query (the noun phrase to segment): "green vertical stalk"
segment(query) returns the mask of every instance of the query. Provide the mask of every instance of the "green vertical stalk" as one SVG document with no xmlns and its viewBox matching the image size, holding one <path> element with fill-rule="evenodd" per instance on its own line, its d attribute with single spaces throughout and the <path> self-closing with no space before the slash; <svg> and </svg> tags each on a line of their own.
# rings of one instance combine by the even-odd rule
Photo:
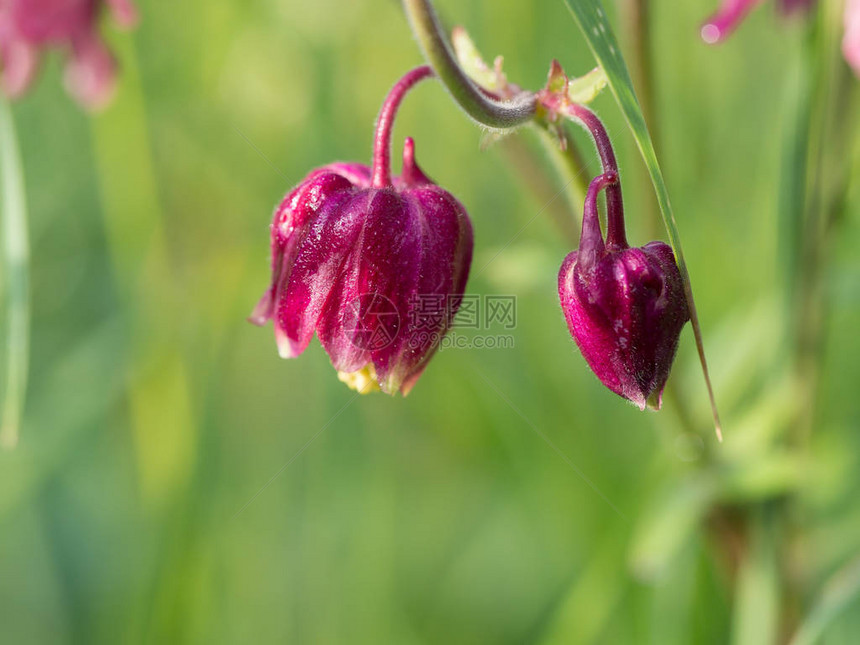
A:
<svg viewBox="0 0 860 645">
<path fill-rule="evenodd" d="M 742 561 L 735 581 L 731 644 L 736 645 L 766 645 L 775 643 L 778 637 L 779 605 L 780 588 L 779 583 L 779 571 L 774 543 L 775 539 L 771 508 L 758 508 L 750 518 L 746 553 Z"/>
<path fill-rule="evenodd" d="M 619 0 L 619 16 L 627 45 L 626 58 L 629 62 L 631 76 L 645 121 L 651 134 L 655 149 L 660 152 L 660 135 L 656 116 L 654 80 L 651 41 L 650 0 Z M 660 233 L 660 218 L 658 206 L 652 192 L 648 190 L 650 178 L 646 167 L 636 164 L 637 181 L 643 188 L 645 199 L 641 200 L 637 209 L 645 224 L 644 233 L 647 239 L 656 239 Z"/>
<path fill-rule="evenodd" d="M 2 244 L 7 327 L 6 332 L 6 370 L 5 389 L 0 430 L 0 448 L 12 448 L 17 445 L 26 392 L 29 352 L 29 328 L 30 310 L 29 287 L 29 249 L 26 204 L 23 173 L 11 109 L 5 99 L 0 98 L 0 167 L 2 190 L 3 239 Z"/>
<path fill-rule="evenodd" d="M 840 3 L 821 3 L 807 39 L 793 132 L 789 134 L 782 194 L 780 223 L 784 240 L 784 257 L 787 285 L 788 336 L 790 351 L 788 368 L 794 373 L 799 403 L 787 439 L 798 453 L 806 453 L 816 419 L 827 302 L 824 282 L 834 230 L 843 211 L 850 178 L 850 149 L 856 130 L 855 80 L 840 55 L 841 20 Z M 808 596 L 804 571 L 806 564 L 792 555 L 792 544 L 801 541 L 805 527 L 794 504 L 784 504 L 783 508 L 787 547 L 783 559 L 782 639 L 787 639 L 802 621 Z"/>
<path fill-rule="evenodd" d="M 804 397 L 792 439 L 802 448 L 813 426 L 826 306 L 823 281 L 833 230 L 843 210 L 849 183 L 850 147 L 855 132 L 856 111 L 851 110 L 855 79 L 842 60 L 838 50 L 841 16 L 832 3 L 823 3 L 808 42 L 805 76 L 815 81 L 805 83 L 796 140 L 794 171 L 789 181 L 802 183 L 800 187 L 784 192 L 786 199 L 781 203 L 791 218 L 781 221 L 788 231 L 786 266 L 792 327 L 789 331 L 793 355 L 793 368 L 803 386 L 800 394 Z"/>
</svg>

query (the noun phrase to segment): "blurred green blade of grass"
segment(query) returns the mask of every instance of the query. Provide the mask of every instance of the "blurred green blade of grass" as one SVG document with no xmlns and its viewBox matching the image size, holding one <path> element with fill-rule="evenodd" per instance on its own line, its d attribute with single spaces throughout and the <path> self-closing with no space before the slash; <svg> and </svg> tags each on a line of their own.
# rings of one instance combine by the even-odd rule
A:
<svg viewBox="0 0 860 645">
<path fill-rule="evenodd" d="M 814 605 L 791 641 L 789 645 L 813 645 L 817 643 L 828 625 L 843 611 L 851 604 L 855 602 L 860 594 L 860 556 L 849 562 L 846 566 L 835 573 L 825 585 L 819 599 Z"/>
<path fill-rule="evenodd" d="M 123 363 L 116 358 L 122 354 L 124 335 L 118 316 L 96 328 L 76 346 L 69 349 L 67 353 L 53 368 L 50 379 L 32 393 L 32 411 L 28 416 L 27 427 L 38 428 L 37 432 L 14 452 L 0 453 L 0 521 L 37 494 L 42 484 L 63 468 L 69 455 L 86 444 L 86 436 L 104 426 L 99 423 L 109 409 L 118 402 L 126 386 L 118 368 Z M 79 388 L 81 383 L 98 383 L 99 387 L 88 389 Z"/>
<path fill-rule="evenodd" d="M 11 108 L 5 98 L 0 97 L 0 172 L 2 176 L 2 224 L 3 294 L 6 307 L 6 332 L 5 355 L 6 364 L 2 413 L 0 424 L 0 448 L 12 448 L 17 445 L 26 394 L 29 354 L 30 299 L 29 294 L 29 248 L 26 204 L 23 173 Z"/>
<path fill-rule="evenodd" d="M 600 549 L 592 556 L 586 566 L 570 583 L 560 598 L 555 609 L 542 628 L 542 635 L 539 641 L 542 645 L 585 644 L 597 641 L 614 615 L 624 590 L 616 581 L 624 570 L 623 543 L 619 538 L 625 533 L 616 528 L 607 538 Z"/>
<path fill-rule="evenodd" d="M 748 552 L 741 563 L 736 583 L 731 641 L 732 645 L 759 645 L 776 642 L 778 632 L 780 591 L 778 579 L 778 564 L 776 560 L 776 552 L 772 549 L 773 529 L 765 516 L 754 517 Z"/>
<path fill-rule="evenodd" d="M 185 365 L 184 353 L 178 345 L 182 320 L 177 314 L 184 304 L 181 288 L 172 269 L 163 210 L 161 206 L 142 77 L 134 43 L 129 39 L 120 39 L 115 46 L 123 67 L 122 90 L 109 110 L 93 121 L 92 133 L 105 223 L 114 272 L 121 286 L 122 303 L 131 324 L 132 353 L 128 394 L 133 424 L 141 492 L 147 504 L 161 508 L 186 486 L 193 472 L 197 437 L 190 399 L 189 371 Z"/>
<path fill-rule="evenodd" d="M 706 474 L 699 474 L 676 482 L 653 502 L 653 508 L 644 514 L 631 542 L 629 561 L 633 572 L 642 580 L 653 580 L 663 573 L 681 550 L 694 536 L 701 522 L 719 492 L 715 480 Z"/>
</svg>

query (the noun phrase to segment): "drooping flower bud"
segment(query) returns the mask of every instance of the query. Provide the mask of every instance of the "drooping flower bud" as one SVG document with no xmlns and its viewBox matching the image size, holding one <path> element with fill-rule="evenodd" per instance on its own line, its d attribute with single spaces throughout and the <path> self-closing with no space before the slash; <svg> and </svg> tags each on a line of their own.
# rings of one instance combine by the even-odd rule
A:
<svg viewBox="0 0 860 645">
<path fill-rule="evenodd" d="M 624 239 L 623 215 L 612 202 L 608 202 L 608 229 L 605 243 L 600 228 L 597 201 L 599 191 L 617 184 L 619 176 L 610 170 L 592 180 L 586 197 L 579 248 L 567 256 L 560 270 L 558 281 L 559 296 L 569 329 L 583 356 L 595 374 L 606 387 L 645 410 L 646 404 L 659 410 L 663 390 L 675 355 L 681 330 L 689 317 L 682 279 L 671 248 L 665 243 L 656 241 L 639 248 L 630 248 Z"/>
<path fill-rule="evenodd" d="M 630 248 L 626 239 L 622 194 L 614 149 L 604 126 L 596 114 L 570 97 L 570 81 L 557 62 L 553 60 L 546 88 L 538 93 L 538 101 L 550 119 L 571 118 L 591 134 L 604 172 L 591 182 L 586 195 L 579 248 L 567 256 L 558 275 L 559 297 L 570 332 L 587 362 L 600 381 L 611 390 L 643 409 L 648 405 L 660 409 L 662 392 L 672 364 L 681 329 L 689 316 L 683 281 L 671 248 L 662 242 L 652 242 L 641 248 Z M 607 230 L 605 243 L 601 232 L 597 202 L 598 194 L 606 189 Z"/>
<path fill-rule="evenodd" d="M 65 80 L 68 91 L 87 109 L 99 109 L 109 101 L 115 84 L 116 64 L 99 33 L 99 17 L 102 9 L 106 4 L 119 26 L 130 27 L 136 22 L 137 12 L 131 0 L 0 0 L 0 84 L 4 93 L 13 98 L 22 94 L 27 90 L 35 76 L 43 49 L 56 48 L 64 50 L 68 57 L 65 73 Z"/>
<path fill-rule="evenodd" d="M 342 380 L 361 393 L 378 387 L 387 393 L 409 393 L 450 326 L 464 291 L 471 260 L 473 242 L 471 225 L 463 205 L 425 176 L 415 161 L 413 139 L 406 139 L 402 173 L 391 182 L 389 148 L 392 119 L 403 96 L 413 84 L 432 73 L 424 66 L 408 74 L 391 92 L 379 117 L 373 169 L 360 164 L 336 163 L 314 171 L 286 197 L 275 213 L 272 229 L 272 283 L 249 320 L 260 325 L 273 318 L 280 356 L 291 358 L 305 351 L 315 331 Z M 428 301 L 436 303 L 436 307 L 417 306 Z"/>
</svg>

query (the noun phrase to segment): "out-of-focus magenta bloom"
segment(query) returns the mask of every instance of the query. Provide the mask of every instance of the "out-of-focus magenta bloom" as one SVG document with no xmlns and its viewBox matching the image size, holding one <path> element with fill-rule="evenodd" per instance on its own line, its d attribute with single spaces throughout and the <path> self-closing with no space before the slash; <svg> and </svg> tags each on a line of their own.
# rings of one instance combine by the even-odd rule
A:
<svg viewBox="0 0 860 645">
<path fill-rule="evenodd" d="M 710 44 L 715 44 L 724 41 L 740 24 L 752 8 L 763 0 L 725 0 L 719 10 L 705 22 L 701 29 L 701 36 L 704 41 Z M 846 0 L 844 24 L 845 28 L 842 43 L 843 56 L 856 73 L 860 77 L 860 0 Z M 817 0 L 778 0 L 777 5 L 781 13 L 786 14 L 810 9 Z"/>
<path fill-rule="evenodd" d="M 847 0 L 845 11 L 845 27 L 842 45 L 842 51 L 845 58 L 854 70 L 857 75 L 860 76 L 860 0 Z"/>
<path fill-rule="evenodd" d="M 764 0 L 724 0 L 718 11 L 707 20 L 701 29 L 702 40 L 710 44 L 719 43 L 726 39 L 740 24 L 751 10 Z M 799 11 L 809 9 L 817 0 L 777 0 L 777 8 L 782 14 L 787 15 Z"/>
<path fill-rule="evenodd" d="M 272 283 L 249 319 L 259 325 L 273 318 L 280 356 L 291 359 L 305 351 L 315 331 L 342 380 L 362 393 L 378 386 L 384 393 L 409 393 L 448 330 L 460 303 L 469 271 L 473 245 L 472 227 L 464 207 L 451 195 L 428 179 L 415 162 L 413 139 L 406 139 L 402 175 L 390 180 L 389 146 L 393 116 L 403 95 L 414 83 L 432 73 L 424 66 L 413 71 L 394 87 L 380 115 L 372 169 L 360 164 L 335 163 L 312 172 L 284 200 L 276 210 L 272 226 Z"/>
<path fill-rule="evenodd" d="M 605 188 L 617 186 L 618 175 L 610 170 L 593 180 L 586 197 L 579 248 L 567 256 L 561 268 L 558 279 L 559 296 L 569 329 L 583 356 L 595 374 L 606 387 L 643 409 L 648 405 L 660 409 L 663 389 L 669 374 L 682 328 L 689 317 L 682 279 L 671 248 L 663 242 L 655 241 L 640 248 L 630 248 L 625 239 L 622 214 L 608 199 L 607 234 L 605 243 L 600 228 L 597 203 L 598 193 Z"/>
<path fill-rule="evenodd" d="M 0 85 L 7 96 L 15 98 L 25 92 L 35 77 L 43 51 L 52 48 L 64 49 L 68 58 L 65 73 L 65 81 L 68 91 L 87 109 L 100 109 L 110 100 L 115 84 L 116 64 L 99 33 L 99 15 L 106 4 L 114 18 L 121 27 L 131 27 L 137 21 L 137 12 L 131 0 L 0 0 Z"/>
</svg>

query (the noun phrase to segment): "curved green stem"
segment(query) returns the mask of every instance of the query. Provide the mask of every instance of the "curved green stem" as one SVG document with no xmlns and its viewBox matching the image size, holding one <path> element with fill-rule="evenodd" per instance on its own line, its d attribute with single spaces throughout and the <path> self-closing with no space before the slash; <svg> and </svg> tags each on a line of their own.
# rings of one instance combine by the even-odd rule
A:
<svg viewBox="0 0 860 645">
<path fill-rule="evenodd" d="M 480 124 L 493 129 L 511 129 L 522 125 L 531 121 L 535 113 L 536 101 L 534 93 L 524 92 L 510 100 L 503 102 L 494 100 L 485 95 L 469 78 L 459 65 L 448 43 L 438 19 L 429 0 L 403 0 L 403 5 L 413 31 L 425 58 L 457 103 L 469 116 Z"/>
<path fill-rule="evenodd" d="M 7 310 L 5 391 L 0 429 L 0 448 L 13 448 L 17 443 L 25 397 L 29 356 L 29 321 L 30 313 L 29 290 L 29 250 L 23 174 L 11 110 L 5 99 L 0 98 L 0 172 L 2 172 L 3 258 Z"/>
</svg>

